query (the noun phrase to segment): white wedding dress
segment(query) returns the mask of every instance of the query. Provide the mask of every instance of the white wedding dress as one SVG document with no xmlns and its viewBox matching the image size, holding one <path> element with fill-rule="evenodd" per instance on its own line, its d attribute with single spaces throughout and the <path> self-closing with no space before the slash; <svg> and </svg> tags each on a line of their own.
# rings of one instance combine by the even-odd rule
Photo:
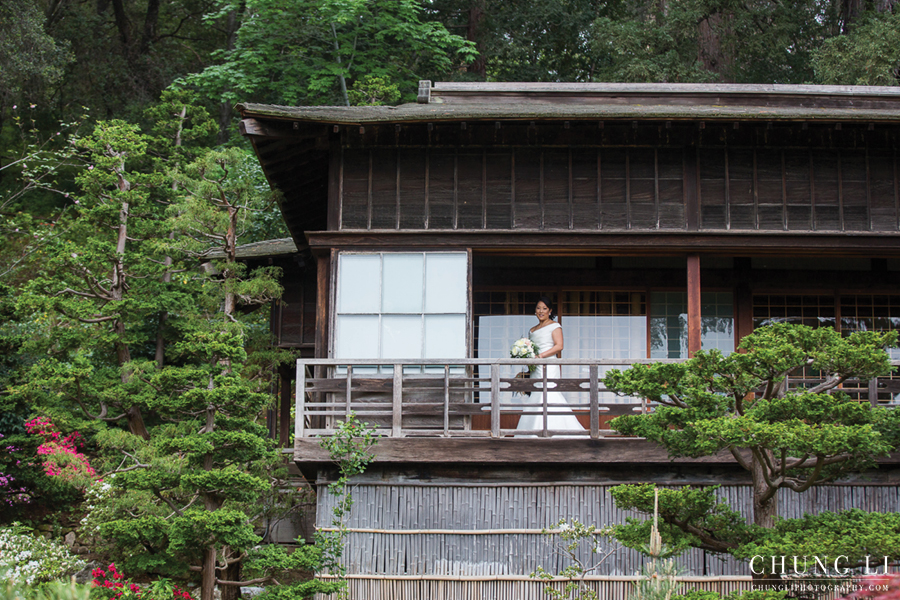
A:
<svg viewBox="0 0 900 600">
<path fill-rule="evenodd" d="M 561 392 L 548 391 L 557 385 L 549 380 L 560 378 L 560 365 L 547 365 L 547 403 L 548 407 L 547 426 L 548 431 L 557 430 L 585 430 L 569 407 L 565 398 Z M 529 337 L 538 347 L 540 352 L 544 352 L 555 345 L 551 333 L 562 326 L 555 322 L 530 333 Z M 535 431 L 539 432 L 543 430 L 543 414 L 521 415 L 516 431 Z M 539 389 L 524 399 L 523 403 L 525 410 L 542 411 L 544 392 Z M 542 388 L 543 366 L 538 366 L 530 375 L 530 379 L 535 380 L 538 388 Z M 522 435 L 517 433 L 515 437 L 536 437 L 532 435 Z"/>
</svg>

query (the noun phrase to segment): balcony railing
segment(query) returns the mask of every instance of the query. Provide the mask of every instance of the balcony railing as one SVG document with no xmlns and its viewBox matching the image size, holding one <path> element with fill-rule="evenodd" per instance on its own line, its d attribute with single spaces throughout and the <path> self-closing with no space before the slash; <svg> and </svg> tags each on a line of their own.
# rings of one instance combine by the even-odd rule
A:
<svg viewBox="0 0 900 600">
<path fill-rule="evenodd" d="M 607 422 L 615 416 L 650 412 L 654 407 L 644 400 L 619 396 L 604 387 L 602 379 L 610 369 L 626 369 L 637 363 L 680 362 L 676 360 L 480 359 L 449 359 L 367 360 L 350 363 L 345 359 L 302 359 L 297 361 L 297 381 L 295 435 L 298 439 L 333 434 L 335 426 L 352 412 L 362 421 L 374 426 L 382 437 L 442 437 L 446 438 L 528 436 L 548 437 L 555 436 L 597 438 L 616 435 Z M 900 396 L 900 380 L 889 378 L 869 381 L 845 382 L 843 389 L 858 400 L 893 405 Z M 562 376 L 556 379 L 524 377 L 527 365 L 559 364 Z M 554 416 L 575 415 L 583 428 L 554 429 Z M 523 430 L 515 428 L 519 418 L 530 415 L 537 415 L 538 428 Z M 565 396 L 567 407 L 547 401 L 550 392 L 560 392 Z M 791 387 L 814 384 L 815 378 L 791 377 Z"/>
</svg>

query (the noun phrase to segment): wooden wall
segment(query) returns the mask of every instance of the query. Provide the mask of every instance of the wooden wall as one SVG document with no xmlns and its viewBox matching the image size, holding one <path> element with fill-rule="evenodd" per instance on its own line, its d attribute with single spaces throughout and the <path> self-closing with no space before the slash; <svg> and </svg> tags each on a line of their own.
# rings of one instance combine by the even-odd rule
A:
<svg viewBox="0 0 900 600">
<path fill-rule="evenodd" d="M 892 149 L 741 147 L 712 146 L 702 147 L 660 147 L 478 148 L 384 147 L 343 149 L 341 159 L 340 228 L 346 230 L 464 230 L 497 229 L 616 231 L 639 230 L 900 231 L 900 187 L 897 152 Z"/>
</svg>

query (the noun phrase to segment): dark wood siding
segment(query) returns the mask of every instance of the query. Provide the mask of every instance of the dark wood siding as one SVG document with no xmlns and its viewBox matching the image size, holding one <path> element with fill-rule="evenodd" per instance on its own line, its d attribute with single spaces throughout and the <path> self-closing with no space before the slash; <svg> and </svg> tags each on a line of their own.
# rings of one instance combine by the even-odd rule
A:
<svg viewBox="0 0 900 600">
<path fill-rule="evenodd" d="M 341 225 L 343 230 L 469 230 L 492 229 L 553 230 L 682 230 L 695 227 L 708 231 L 899 231 L 897 153 L 890 149 L 847 148 L 843 149 L 717 147 L 709 146 L 698 149 L 688 147 L 456 148 L 403 147 L 349 148 L 342 151 Z M 684 175 L 696 164 L 698 183 Z"/>
</svg>

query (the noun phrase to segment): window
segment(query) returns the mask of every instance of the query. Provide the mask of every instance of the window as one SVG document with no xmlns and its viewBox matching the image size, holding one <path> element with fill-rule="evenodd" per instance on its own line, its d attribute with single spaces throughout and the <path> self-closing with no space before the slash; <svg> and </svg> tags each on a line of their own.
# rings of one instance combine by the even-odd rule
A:
<svg viewBox="0 0 900 600">
<path fill-rule="evenodd" d="M 687 292 L 651 292 L 650 340 L 650 358 L 659 359 L 673 359 L 688 358 L 687 319 Z M 718 349 L 724 354 L 730 354 L 734 349 L 733 293 L 729 292 L 701 292 L 701 348 L 705 350 Z"/>
<path fill-rule="evenodd" d="M 380 359 L 465 358 L 467 353 L 466 343 L 467 289 L 468 260 L 466 252 L 425 252 L 421 253 L 341 253 L 338 264 L 334 357 L 344 359 Z"/>
</svg>

